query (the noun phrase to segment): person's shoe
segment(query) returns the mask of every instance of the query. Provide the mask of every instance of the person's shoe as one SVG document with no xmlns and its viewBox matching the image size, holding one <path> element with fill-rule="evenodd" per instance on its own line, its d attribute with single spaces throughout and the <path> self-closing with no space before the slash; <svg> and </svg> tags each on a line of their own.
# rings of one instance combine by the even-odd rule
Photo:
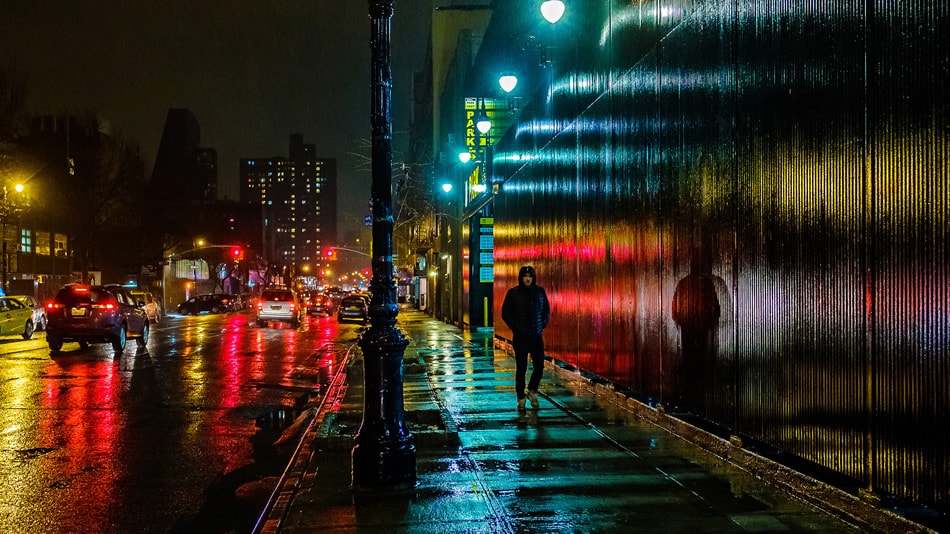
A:
<svg viewBox="0 0 950 534">
<path fill-rule="evenodd" d="M 526 399 L 524 398 L 520 398 L 517 402 L 517 407 L 518 411 L 525 411 L 526 407 L 525 403 Z"/>
<path fill-rule="evenodd" d="M 532 408 L 536 409 L 540 409 L 540 404 L 537 398 L 536 392 L 531 390 L 527 390 L 526 395 L 531 404 Z"/>
</svg>

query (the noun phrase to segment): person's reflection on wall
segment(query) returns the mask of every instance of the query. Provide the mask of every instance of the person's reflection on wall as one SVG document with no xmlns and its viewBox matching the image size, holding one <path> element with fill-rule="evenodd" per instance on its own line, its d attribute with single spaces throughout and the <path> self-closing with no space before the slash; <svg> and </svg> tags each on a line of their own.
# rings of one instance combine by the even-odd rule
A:
<svg viewBox="0 0 950 534">
<path fill-rule="evenodd" d="M 718 353 L 718 327 L 720 316 L 720 306 L 716 292 L 715 277 L 712 273 L 712 263 L 708 254 L 696 248 L 692 255 L 689 274 L 677 283 L 672 300 L 672 317 L 680 332 L 681 361 L 680 372 L 680 397 L 685 408 L 698 415 L 705 415 L 705 393 L 708 370 L 712 369 Z"/>
</svg>

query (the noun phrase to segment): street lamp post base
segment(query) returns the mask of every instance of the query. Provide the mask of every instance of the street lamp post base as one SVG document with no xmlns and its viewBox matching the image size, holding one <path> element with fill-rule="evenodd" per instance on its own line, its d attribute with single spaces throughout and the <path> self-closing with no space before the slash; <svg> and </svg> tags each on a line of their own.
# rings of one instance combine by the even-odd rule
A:
<svg viewBox="0 0 950 534">
<path fill-rule="evenodd" d="M 389 488 L 414 485 L 416 480 L 415 461 L 415 448 L 412 435 L 406 423 L 403 399 L 403 367 L 404 353 L 408 342 L 394 324 L 395 314 L 391 317 L 384 313 L 380 325 L 373 325 L 364 335 L 359 344 L 363 352 L 364 372 L 364 419 L 355 437 L 352 452 L 352 481 L 354 489 Z"/>
<path fill-rule="evenodd" d="M 409 489 L 414 487 L 416 482 L 416 461 L 415 448 L 410 439 L 390 442 L 386 441 L 378 442 L 369 441 L 361 444 L 357 442 L 352 451 L 352 482 L 354 490 L 401 489 Z"/>
</svg>

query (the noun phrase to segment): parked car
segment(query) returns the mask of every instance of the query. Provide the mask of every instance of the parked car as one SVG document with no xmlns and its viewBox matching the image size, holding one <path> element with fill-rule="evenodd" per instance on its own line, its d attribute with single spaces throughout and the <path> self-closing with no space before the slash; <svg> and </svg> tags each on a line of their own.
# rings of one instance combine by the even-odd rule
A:
<svg viewBox="0 0 950 534">
<path fill-rule="evenodd" d="M 253 300 L 252 294 L 248 293 L 241 293 L 232 295 L 231 307 L 231 311 L 239 311 L 244 310 L 251 306 L 252 298 Z"/>
<path fill-rule="evenodd" d="M 96 286 L 82 285 L 68 285 L 60 290 L 46 308 L 48 322 L 46 336 L 50 350 L 55 353 L 60 351 L 64 343 L 72 341 L 79 342 L 81 349 L 92 343 L 110 343 L 117 355 L 125 349 L 128 337 L 135 338 L 139 347 L 144 347 L 148 341 L 149 325 L 143 306 L 139 306 L 123 286 L 115 285 Z"/>
<path fill-rule="evenodd" d="M 368 321 L 368 311 L 369 307 L 367 297 L 351 295 L 343 298 L 340 303 L 338 308 L 337 317 L 338 322 L 344 322 L 350 320 L 364 322 Z"/>
<path fill-rule="evenodd" d="M 33 311 L 33 327 L 34 331 L 38 331 L 45 330 L 47 321 L 45 308 L 42 303 L 37 300 L 33 295 L 11 295 L 9 298 L 15 299 L 25 306 Z"/>
<path fill-rule="evenodd" d="M 160 322 L 163 315 L 163 311 L 159 302 L 153 293 L 133 290 L 129 293 L 137 303 L 139 302 L 143 303 L 146 314 L 150 322 Z"/>
<path fill-rule="evenodd" d="M 293 291 L 285 289 L 265 289 L 261 294 L 257 304 L 257 326 L 266 327 L 268 322 L 288 322 L 295 328 L 299 326 L 302 307 Z"/>
<path fill-rule="evenodd" d="M 20 334 L 24 339 L 31 339 L 34 331 L 34 312 L 32 308 L 28 307 L 18 299 L 11 297 L 0 297 L 0 335 Z"/>
<path fill-rule="evenodd" d="M 336 287 L 331 287 L 324 290 L 323 294 L 331 300 L 333 310 L 338 308 L 337 307 L 341 301 L 347 294 L 342 288 Z"/>
<path fill-rule="evenodd" d="M 205 294 L 192 297 L 178 306 L 178 313 L 183 315 L 192 314 L 196 315 L 203 312 L 218 313 L 224 313 L 230 311 L 233 298 L 231 295 L 221 294 Z"/>
</svg>

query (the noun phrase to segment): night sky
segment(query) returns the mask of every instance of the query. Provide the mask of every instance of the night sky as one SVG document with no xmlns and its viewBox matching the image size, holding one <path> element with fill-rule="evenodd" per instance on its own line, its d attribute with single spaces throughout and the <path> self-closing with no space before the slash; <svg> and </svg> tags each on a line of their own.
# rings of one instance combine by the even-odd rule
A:
<svg viewBox="0 0 950 534">
<path fill-rule="evenodd" d="M 337 158 L 340 177 L 340 224 L 343 229 L 362 222 L 363 213 L 347 214 L 346 206 L 366 206 L 369 195 L 369 182 L 370 86 L 368 2 L 357 0 L 158 0 L 0 0 L 0 62 L 13 65 L 26 81 L 30 113 L 93 112 L 110 123 L 112 134 L 139 146 L 151 166 L 154 161 L 168 108 L 189 108 L 201 126 L 201 145 L 217 149 L 219 161 L 219 197 L 238 198 L 238 160 L 247 157 L 287 156 L 290 133 L 303 133 L 305 143 L 316 144 L 317 155 Z M 432 0 L 396 0 L 392 29 L 394 157 L 406 148 L 412 74 L 424 66 Z"/>
</svg>

